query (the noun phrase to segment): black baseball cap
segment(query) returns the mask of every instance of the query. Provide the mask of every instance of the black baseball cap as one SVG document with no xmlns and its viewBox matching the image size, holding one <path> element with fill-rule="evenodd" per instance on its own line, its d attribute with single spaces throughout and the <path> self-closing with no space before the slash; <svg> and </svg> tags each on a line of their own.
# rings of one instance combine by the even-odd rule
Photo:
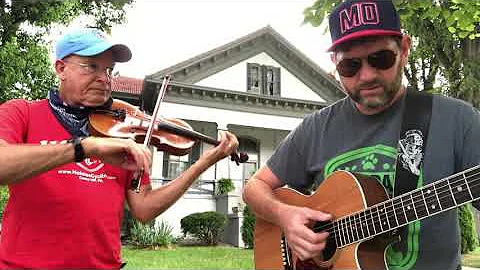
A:
<svg viewBox="0 0 480 270">
<path fill-rule="evenodd" d="M 329 26 L 332 42 L 327 51 L 332 51 L 340 44 L 357 38 L 371 36 L 402 36 L 400 25 L 400 18 L 392 2 L 387 0 L 349 0 L 342 3 L 337 7 L 333 11 L 329 17 Z"/>
</svg>

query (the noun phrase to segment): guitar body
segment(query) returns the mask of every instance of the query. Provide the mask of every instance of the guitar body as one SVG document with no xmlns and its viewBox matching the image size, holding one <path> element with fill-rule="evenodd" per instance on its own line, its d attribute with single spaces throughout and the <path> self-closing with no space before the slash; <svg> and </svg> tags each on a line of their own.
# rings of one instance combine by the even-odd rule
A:
<svg viewBox="0 0 480 270">
<path fill-rule="evenodd" d="M 279 227 L 257 217 L 255 226 L 254 251 L 255 269 L 387 269 L 384 257 L 385 248 L 391 242 L 381 235 L 358 243 L 354 243 L 341 248 L 336 247 L 333 239 L 327 242 L 327 247 L 333 245 L 333 249 L 327 254 L 320 258 L 304 261 L 299 260 L 289 249 L 282 232 Z M 383 187 L 376 179 L 341 171 L 337 171 L 323 181 L 314 194 L 307 196 L 289 188 L 280 188 L 274 191 L 276 198 L 287 204 L 305 207 L 329 213 L 333 215 L 334 220 L 362 210 L 368 207 L 388 199 L 388 195 Z"/>
</svg>

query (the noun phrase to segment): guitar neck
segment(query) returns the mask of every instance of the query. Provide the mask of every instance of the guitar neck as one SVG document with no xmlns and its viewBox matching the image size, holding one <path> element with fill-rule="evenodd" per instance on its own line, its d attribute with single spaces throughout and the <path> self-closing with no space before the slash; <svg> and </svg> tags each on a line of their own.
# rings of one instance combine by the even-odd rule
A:
<svg viewBox="0 0 480 270">
<path fill-rule="evenodd" d="M 338 248 L 370 238 L 375 236 L 398 228 L 415 221 L 432 216 L 457 207 L 480 198 L 480 164 L 474 167 L 458 173 L 420 188 L 374 205 L 362 211 L 341 218 L 332 222 L 333 228 L 333 232 Z"/>
</svg>

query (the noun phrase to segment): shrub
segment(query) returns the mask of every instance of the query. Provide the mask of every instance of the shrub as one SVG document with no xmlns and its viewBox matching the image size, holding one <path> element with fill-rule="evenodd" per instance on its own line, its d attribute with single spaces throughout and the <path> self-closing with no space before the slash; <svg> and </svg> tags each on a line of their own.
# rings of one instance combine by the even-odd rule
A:
<svg viewBox="0 0 480 270">
<path fill-rule="evenodd" d="M 156 227 L 151 223 L 144 224 L 136 220 L 135 220 L 131 229 L 130 234 L 130 243 L 132 246 L 141 248 L 150 247 L 154 248 L 161 247 L 167 247 L 171 245 L 174 240 L 172 233 L 173 229 L 169 224 L 162 220 L 160 224 Z"/>
<path fill-rule="evenodd" d="M 465 254 L 471 251 L 475 250 L 478 244 L 478 240 L 475 223 L 474 215 L 472 212 L 470 204 L 462 205 L 458 210 L 458 214 L 461 231 L 461 254 Z"/>
<path fill-rule="evenodd" d="M 125 204 L 124 209 L 124 213 L 121 225 L 121 235 L 120 233 L 122 244 L 128 243 L 131 234 L 131 230 L 133 226 L 135 220 L 132 216 L 126 203 Z"/>
<path fill-rule="evenodd" d="M 235 188 L 235 186 L 233 182 L 230 178 L 220 178 L 217 183 L 216 194 L 219 195 L 227 194 L 229 192 L 233 191 Z"/>
<path fill-rule="evenodd" d="M 249 210 L 248 206 L 246 206 L 243 213 L 244 217 L 242 224 L 241 232 L 242 234 L 242 239 L 247 249 L 248 248 L 253 248 L 254 246 L 254 235 L 255 219 L 255 215 Z"/>
<path fill-rule="evenodd" d="M 3 216 L 4 210 L 9 197 L 8 188 L 7 186 L 0 186 L 0 221 Z"/>
<path fill-rule="evenodd" d="M 190 234 L 195 237 L 203 243 L 209 245 L 217 245 L 218 243 L 220 234 L 227 225 L 227 219 L 226 215 L 211 211 L 205 212 L 194 213 L 187 216 L 181 219 L 181 228 L 184 235 Z"/>
</svg>

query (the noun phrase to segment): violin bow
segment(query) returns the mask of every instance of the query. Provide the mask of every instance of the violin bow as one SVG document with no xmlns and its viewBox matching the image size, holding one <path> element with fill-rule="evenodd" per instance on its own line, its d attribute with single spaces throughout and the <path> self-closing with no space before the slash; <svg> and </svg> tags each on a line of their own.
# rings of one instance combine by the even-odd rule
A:
<svg viewBox="0 0 480 270">
<path fill-rule="evenodd" d="M 171 76 L 170 75 L 166 75 L 163 79 L 163 80 L 154 109 L 146 134 L 143 144 L 144 146 L 148 146 L 150 142 L 153 132 L 154 125 L 155 123 L 154 119 L 157 117 L 160 105 L 164 98 L 167 87 L 170 82 L 171 78 Z M 141 184 L 140 178 L 142 178 L 143 174 L 143 169 L 137 176 L 132 183 L 132 186 L 136 187 L 134 188 L 135 192 L 140 192 L 140 188 Z"/>
</svg>

